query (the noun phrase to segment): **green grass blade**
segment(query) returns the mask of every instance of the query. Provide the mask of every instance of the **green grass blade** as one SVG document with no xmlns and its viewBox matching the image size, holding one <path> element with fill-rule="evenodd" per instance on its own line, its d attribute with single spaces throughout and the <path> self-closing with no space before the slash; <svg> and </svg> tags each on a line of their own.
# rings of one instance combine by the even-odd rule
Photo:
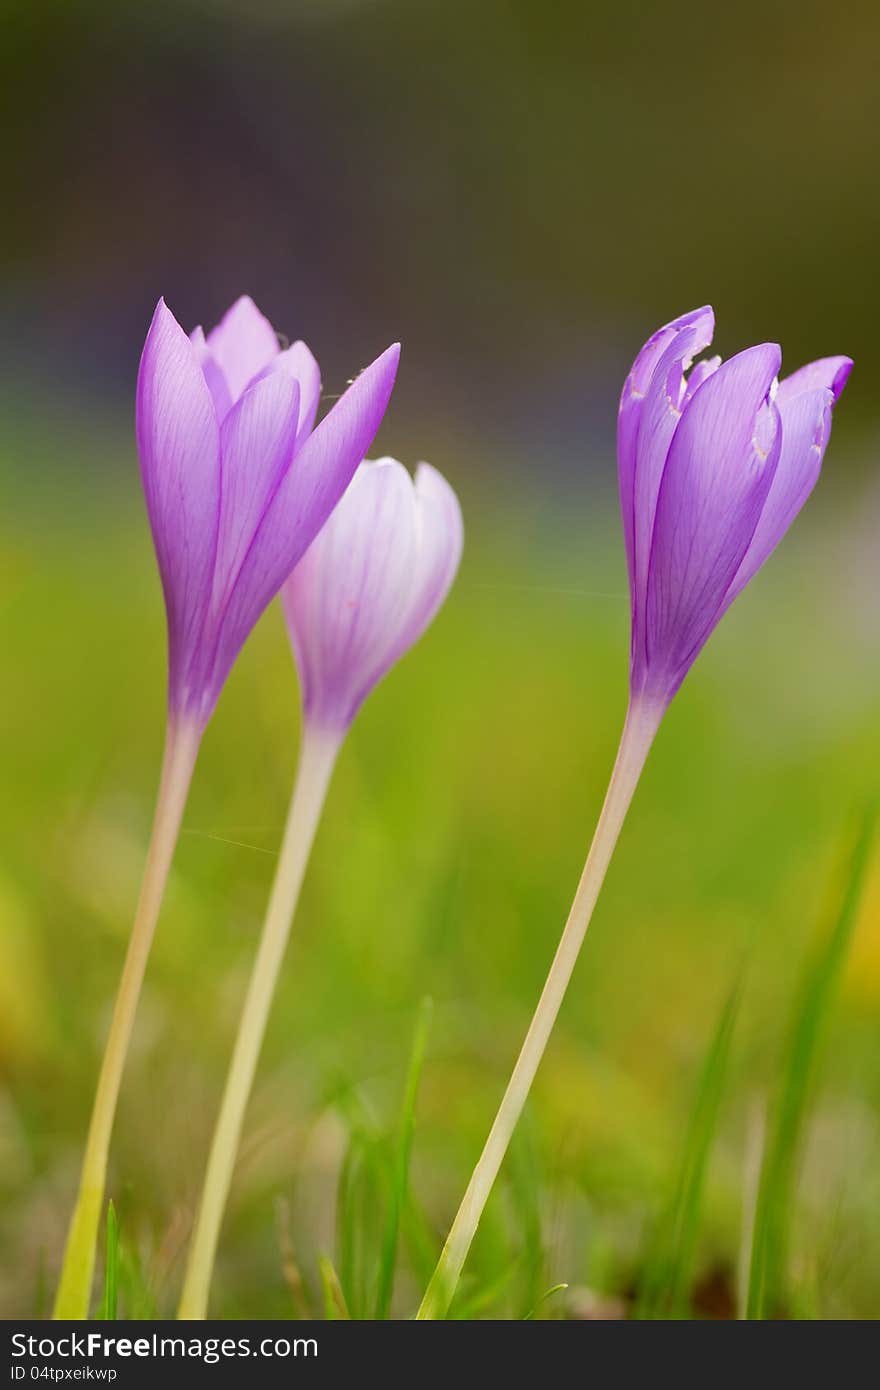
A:
<svg viewBox="0 0 880 1390">
<path fill-rule="evenodd" d="M 415 1124 L 415 1104 L 429 1035 L 432 1012 L 432 1000 L 426 997 L 420 1005 L 410 1055 L 393 1160 L 392 1186 L 389 1196 L 389 1209 L 383 1237 L 378 1276 L 374 1319 L 383 1320 L 389 1316 L 401 1219 L 407 1199 L 410 1161 Z"/>
<path fill-rule="evenodd" d="M 118 1299 L 118 1256 L 119 1238 L 117 1218 L 113 1201 L 109 1200 L 106 1223 L 106 1249 L 103 1293 L 98 1316 L 100 1320 L 116 1320 Z"/>
<path fill-rule="evenodd" d="M 659 1223 L 646 1263 L 635 1315 L 639 1319 L 677 1318 L 687 1314 L 687 1298 L 692 1282 L 699 1221 L 709 1156 L 717 1125 L 721 1099 L 727 1075 L 732 1037 L 741 994 L 739 981 L 726 999 L 704 1062 L 687 1130 L 679 1169 L 671 1200 Z"/>
<path fill-rule="evenodd" d="M 509 1288 L 520 1271 L 517 1262 L 513 1261 L 501 1270 L 497 1277 L 479 1286 L 469 1294 L 459 1295 L 458 1299 L 451 1307 L 448 1317 L 452 1320 L 474 1320 L 487 1309 L 492 1307 Z"/>
<path fill-rule="evenodd" d="M 379 1156 L 376 1138 L 357 1128 L 351 1136 L 340 1174 L 337 1208 L 339 1283 L 352 1319 L 367 1318 L 367 1262 L 371 1239 L 370 1217 L 377 1200 L 377 1185 L 381 1183 L 381 1175 L 377 1173 Z"/>
<path fill-rule="evenodd" d="M 534 1140 L 529 1123 L 522 1122 L 511 1143 L 508 1159 L 508 1184 L 515 1221 L 517 1245 L 510 1253 L 520 1272 L 520 1285 L 514 1305 L 514 1316 L 519 1319 L 528 1318 L 539 1303 L 547 1282 L 542 1216 L 542 1179 Z"/>
<path fill-rule="evenodd" d="M 876 813 L 873 807 L 864 817 L 847 870 L 842 898 L 833 922 L 806 971 L 794 1011 L 778 1099 L 771 1119 L 756 1206 L 746 1314 L 750 1320 L 776 1316 L 784 1306 L 788 1232 L 799 1154 L 819 1038 L 852 937 L 872 848 Z"/>
<path fill-rule="evenodd" d="M 568 1290 L 570 1284 L 562 1282 L 555 1285 L 543 1292 L 535 1304 L 525 1316 L 524 1320 L 535 1320 L 537 1312 L 543 1305 L 557 1294 Z"/>
<path fill-rule="evenodd" d="M 331 1261 L 328 1257 L 324 1256 L 319 1259 L 319 1269 L 324 1299 L 325 1320 L 351 1320 L 339 1278 Z"/>
<path fill-rule="evenodd" d="M 153 1319 L 158 1316 L 157 1300 L 152 1287 L 150 1276 L 142 1261 L 136 1245 L 122 1241 L 117 1238 L 117 1273 L 119 1290 L 126 1318 L 132 1320 Z"/>
<path fill-rule="evenodd" d="M 410 1190 L 401 1215 L 401 1240 L 406 1250 L 412 1274 L 417 1285 L 426 1286 L 439 1258 L 440 1246 L 432 1226 L 426 1214 Z"/>
</svg>

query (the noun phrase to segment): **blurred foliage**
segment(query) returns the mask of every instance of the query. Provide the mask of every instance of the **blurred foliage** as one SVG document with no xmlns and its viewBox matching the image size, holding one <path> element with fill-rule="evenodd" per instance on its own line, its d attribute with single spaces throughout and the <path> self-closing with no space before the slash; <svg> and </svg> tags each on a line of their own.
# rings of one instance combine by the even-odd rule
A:
<svg viewBox="0 0 880 1390">
<path fill-rule="evenodd" d="M 848 951 L 859 911 L 865 876 L 873 852 L 876 814 L 872 808 L 865 816 L 850 863 L 844 872 L 841 902 L 801 985 L 781 1080 L 780 1093 L 775 1102 L 756 1202 L 747 1305 L 748 1318 L 770 1318 L 793 1306 L 788 1289 L 787 1253 L 792 1197 L 804 1127 L 807 1120 L 817 1046 Z"/>
<path fill-rule="evenodd" d="M 4 215 L 0 228 L 0 342 L 36 381 L 115 389 L 127 403 L 146 323 L 161 292 L 186 324 L 213 320 L 246 288 L 288 335 L 304 335 L 317 351 L 333 391 L 388 342 L 401 337 L 405 350 L 394 416 L 407 450 L 462 467 L 528 468 L 550 477 L 601 462 L 613 428 L 613 402 L 636 347 L 660 322 L 708 300 L 718 309 L 718 348 L 725 356 L 755 340 L 781 340 L 787 368 L 827 353 L 847 352 L 858 361 L 838 430 L 874 416 L 880 352 L 876 249 L 880 235 L 880 85 L 876 80 L 880 12 L 874 0 L 850 0 L 832 13 L 820 0 L 748 0 L 681 11 L 631 0 L 360 0 L 115 0 L 6 0 L 0 61 L 0 138 L 4 143 Z"/>
<path fill-rule="evenodd" d="M 725 1001 L 703 1068 L 694 1104 L 685 1135 L 682 1154 L 673 1193 L 653 1235 L 647 1252 L 635 1312 L 639 1319 L 675 1318 L 688 1315 L 691 1308 L 694 1254 L 698 1238 L 705 1178 L 725 1087 L 731 1043 L 739 999 L 739 988 L 737 984 Z"/>
<path fill-rule="evenodd" d="M 430 992 L 435 1010 L 415 1105 L 408 1196 L 392 1157 L 374 1181 L 396 1183 L 400 1206 L 394 1315 L 411 1314 L 482 1143 L 560 932 L 606 783 L 625 706 L 627 602 L 617 516 L 582 487 L 561 501 L 535 490 L 489 489 L 476 477 L 463 486 L 468 541 L 461 576 L 434 628 L 369 699 L 344 748 L 313 857 L 253 1096 L 218 1262 L 213 1307 L 218 1316 L 290 1316 L 375 1295 L 363 1225 L 339 1218 L 339 1184 L 358 1144 L 361 1179 L 379 1152 L 392 1156 L 419 1001 Z M 780 1077 L 793 998 L 854 809 L 876 790 L 880 765 L 880 646 L 874 601 L 879 498 L 872 489 L 835 488 L 831 474 L 779 555 L 726 617 L 669 713 L 644 776 L 525 1119 L 477 1238 L 456 1309 L 459 1316 L 616 1316 L 632 1305 L 723 999 L 748 966 L 703 1189 L 692 1259 L 695 1307 L 706 1316 L 729 1306 L 742 1239 L 749 1137 Z M 87 435 L 99 457 L 86 468 L 77 430 L 57 432 L 58 403 L 40 428 L 9 428 L 0 457 L 0 601 L 5 673 L 0 688 L 0 1070 L 0 1304 L 7 1317 L 31 1314 L 54 1286 L 95 1077 L 142 869 L 163 735 L 164 619 L 129 437 L 94 419 Z M 118 1291 L 124 1314 L 172 1313 L 216 1105 L 270 882 L 297 751 L 297 687 L 278 611 L 271 611 L 246 646 L 205 740 L 145 988 L 119 1109 L 109 1190 L 119 1215 Z M 791 1203 L 787 1271 L 792 1294 L 823 1316 L 872 1317 L 880 1299 L 880 865 L 872 858 L 847 965 L 824 1028 Z M 384 1200 L 369 1238 L 376 1268 L 388 1241 Z"/>
</svg>

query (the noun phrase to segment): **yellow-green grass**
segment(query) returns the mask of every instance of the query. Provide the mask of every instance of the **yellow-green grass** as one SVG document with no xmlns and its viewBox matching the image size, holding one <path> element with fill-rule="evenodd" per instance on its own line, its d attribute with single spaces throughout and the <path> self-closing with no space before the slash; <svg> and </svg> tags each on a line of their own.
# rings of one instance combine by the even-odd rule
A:
<svg viewBox="0 0 880 1390">
<path fill-rule="evenodd" d="M 331 788 L 259 1071 L 218 1261 L 212 1308 L 217 1316 L 295 1316 L 352 1303 L 361 1314 L 388 1307 L 389 1201 L 400 1204 L 393 1315 L 413 1313 L 515 1057 L 569 904 L 605 786 L 625 706 L 628 611 L 610 460 L 599 483 L 584 477 L 541 494 L 524 480 L 462 485 L 468 537 L 460 579 L 433 629 L 370 698 L 350 735 Z M 686 1304 L 708 1313 L 731 1303 L 749 1210 L 748 1157 L 779 1084 L 794 996 L 858 809 L 876 792 L 880 770 L 880 635 L 867 492 L 847 496 L 824 484 L 795 535 L 725 620 L 675 702 L 653 750 L 525 1119 L 474 1246 L 452 1315 L 556 1317 L 631 1310 L 670 1185 L 721 1004 L 741 971 L 745 978 L 702 1189 Z M 164 616 L 129 442 L 97 443 L 98 459 L 62 456 L 34 437 L 5 445 L 0 555 L 2 802 L 0 806 L 0 1306 L 7 1317 L 44 1312 L 54 1286 L 101 1049 L 137 892 L 158 771 L 163 727 Z M 172 1314 L 211 1129 L 272 872 L 297 752 L 297 691 L 280 615 L 273 606 L 239 660 L 205 741 L 146 984 L 116 1124 L 109 1188 L 119 1218 L 119 1315 Z M 820 1038 L 787 1228 L 787 1290 L 818 1316 L 871 1316 L 880 1300 L 880 873 L 872 860 L 850 950 Z M 407 1190 L 400 1161 L 401 1104 L 421 999 L 435 1001 L 415 1105 Z"/>
</svg>

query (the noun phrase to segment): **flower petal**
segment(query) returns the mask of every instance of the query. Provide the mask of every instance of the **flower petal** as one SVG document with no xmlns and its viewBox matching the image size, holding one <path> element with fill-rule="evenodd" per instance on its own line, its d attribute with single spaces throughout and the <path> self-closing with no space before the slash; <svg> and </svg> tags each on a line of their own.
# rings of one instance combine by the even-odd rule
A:
<svg viewBox="0 0 880 1390">
<path fill-rule="evenodd" d="M 844 356 L 834 356 L 817 360 L 804 366 L 780 382 L 776 398 L 779 405 L 803 392 L 823 388 L 831 390 L 835 404 L 846 384 L 853 366 L 852 358 Z"/>
<path fill-rule="evenodd" d="M 448 592 L 460 558 L 462 539 L 461 512 L 454 492 L 437 471 L 421 463 L 414 483 L 399 462 L 385 458 L 362 464 L 337 509 L 283 587 L 285 613 L 300 677 L 305 715 L 313 723 L 343 731 L 348 726 L 368 693 L 424 631 Z"/>
<path fill-rule="evenodd" d="M 634 646 L 643 647 L 645 592 L 649 551 L 657 496 L 670 441 L 679 418 L 682 373 L 687 362 L 711 342 L 714 325 L 713 309 L 706 307 L 677 318 L 654 334 L 638 355 L 623 387 L 618 414 L 618 475 L 627 563 L 630 582 Z"/>
<path fill-rule="evenodd" d="M 207 337 L 207 349 L 225 377 L 231 400 L 236 401 L 250 383 L 281 351 L 277 336 L 271 325 L 248 296 L 241 296 L 231 307 L 220 322 Z"/>
<path fill-rule="evenodd" d="M 407 470 L 393 459 L 361 464 L 340 504 L 283 587 L 283 601 L 301 683 L 304 712 L 309 719 L 326 727 L 346 728 L 366 694 L 392 662 L 394 648 L 410 606 L 417 540 L 415 493 Z"/>
<path fill-rule="evenodd" d="M 687 378 L 685 391 L 681 403 L 682 411 L 689 402 L 699 387 L 712 375 L 717 371 L 723 361 L 719 355 L 695 363 Z"/>
<path fill-rule="evenodd" d="M 782 447 L 776 472 L 753 537 L 733 580 L 725 601 L 725 608 L 730 605 L 775 549 L 808 498 L 818 479 L 831 425 L 831 413 L 834 397 L 831 390 L 820 387 L 804 391 L 777 402 L 782 423 Z"/>
<path fill-rule="evenodd" d="M 636 600 L 635 614 L 637 631 L 644 621 L 650 553 L 658 495 L 672 439 L 682 415 L 682 400 L 686 390 L 684 372 L 695 355 L 708 345 L 713 324 L 711 314 L 685 324 L 677 331 L 658 361 L 642 400 L 636 445 L 633 493 L 634 553 L 633 590 Z"/>
<path fill-rule="evenodd" d="M 279 373 L 262 378 L 249 388 L 232 408 L 221 429 L 221 499 L 211 611 L 215 620 L 225 607 L 262 520 L 293 457 L 299 413 L 299 388 L 296 380 Z"/>
<path fill-rule="evenodd" d="M 670 699 L 723 611 L 725 595 L 755 532 L 777 466 L 782 440 L 778 409 L 767 400 L 782 357 L 778 345 L 766 344 L 746 350 L 724 363 L 699 389 L 685 409 L 671 445 L 659 493 L 649 572 L 645 671 L 633 673 L 651 693 Z"/>
<path fill-rule="evenodd" d="M 212 398 L 198 360 L 197 351 L 161 298 L 154 313 L 141 359 L 137 384 L 136 429 L 145 497 L 165 596 L 169 636 L 169 681 L 172 704 L 181 703 L 187 663 L 202 626 L 210 592 L 219 502 L 219 433 Z"/>
<path fill-rule="evenodd" d="M 189 336 L 195 350 L 214 402 L 218 422 L 222 422 L 231 407 L 232 401 L 225 376 L 209 350 L 202 327 L 198 325 Z"/>
<path fill-rule="evenodd" d="M 782 445 L 778 466 L 754 536 L 732 583 L 724 605 L 729 606 L 774 550 L 803 506 L 818 480 L 831 429 L 831 411 L 845 386 L 853 366 L 852 359 L 844 356 L 823 358 L 808 364 L 780 382 L 775 398 L 782 420 Z"/>
<path fill-rule="evenodd" d="M 433 619 L 445 599 L 459 566 L 463 547 L 463 523 L 460 505 L 456 493 L 440 472 L 429 464 L 422 462 L 417 465 L 414 482 L 418 529 L 417 564 L 412 584 L 412 596 L 406 623 L 395 650 L 394 661 L 418 639 Z"/>
<path fill-rule="evenodd" d="M 211 689 L 215 699 L 247 635 L 329 517 L 377 433 L 393 389 L 400 349 L 396 343 L 364 370 L 294 455 L 265 511 L 236 578 L 224 610 L 211 677 Z M 271 373 L 265 382 L 285 382 L 284 374 Z"/>
<path fill-rule="evenodd" d="M 320 367 L 305 342 L 297 341 L 288 348 L 280 352 L 264 371 L 269 372 L 282 372 L 298 382 L 300 396 L 300 405 L 297 441 L 298 448 L 312 431 L 320 399 L 321 389 Z"/>
</svg>

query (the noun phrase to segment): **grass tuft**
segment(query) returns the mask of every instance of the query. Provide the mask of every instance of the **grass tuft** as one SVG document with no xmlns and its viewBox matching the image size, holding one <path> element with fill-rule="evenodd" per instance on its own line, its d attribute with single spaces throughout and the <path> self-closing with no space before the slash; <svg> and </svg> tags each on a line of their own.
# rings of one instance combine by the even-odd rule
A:
<svg viewBox="0 0 880 1390">
<path fill-rule="evenodd" d="M 420 1005 L 411 1050 L 393 1160 L 392 1178 L 387 1219 L 382 1243 L 374 1314 L 376 1321 L 389 1317 L 397 1255 L 401 1218 L 406 1206 L 408 1194 L 410 1161 L 415 1124 L 415 1108 L 418 1088 L 426 1051 L 433 1009 L 432 999 L 425 997 Z"/>
<path fill-rule="evenodd" d="M 820 1036 L 851 941 L 873 843 L 876 813 L 873 807 L 864 816 L 846 870 L 841 901 L 832 922 L 805 973 L 794 1011 L 778 1097 L 771 1119 L 756 1204 L 746 1314 L 750 1320 L 784 1316 L 787 1301 L 786 1270 L 788 1239 L 802 1136 Z"/>
<path fill-rule="evenodd" d="M 106 1224 L 106 1248 L 103 1292 L 98 1317 L 102 1320 L 116 1320 L 118 1301 L 118 1268 L 119 1238 L 118 1223 L 114 1204 L 111 1198 L 108 1204 Z"/>
<path fill-rule="evenodd" d="M 324 1300 L 324 1314 L 326 1320 L 351 1320 L 339 1277 L 331 1260 L 326 1256 L 322 1256 L 319 1261 L 319 1269 Z"/>
<path fill-rule="evenodd" d="M 698 1232 L 708 1161 L 717 1126 L 722 1094 L 727 1076 L 732 1038 L 741 995 L 741 986 L 738 981 L 726 999 L 704 1062 L 686 1134 L 677 1177 L 669 1204 L 661 1217 L 646 1259 L 635 1315 L 638 1319 L 677 1319 L 688 1315 Z"/>
</svg>

